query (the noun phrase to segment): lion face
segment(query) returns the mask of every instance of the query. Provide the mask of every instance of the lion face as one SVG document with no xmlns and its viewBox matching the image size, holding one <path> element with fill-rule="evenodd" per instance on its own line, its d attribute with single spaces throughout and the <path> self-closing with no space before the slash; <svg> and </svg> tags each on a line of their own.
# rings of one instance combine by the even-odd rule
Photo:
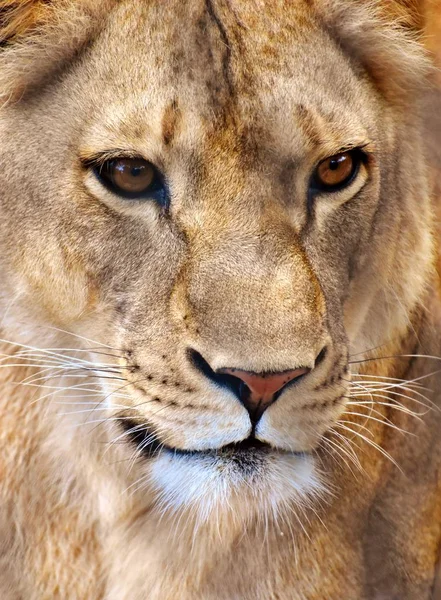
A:
<svg viewBox="0 0 441 600">
<path fill-rule="evenodd" d="M 317 8 L 301 4 L 235 2 L 234 10 L 211 3 L 127 2 L 110 10 L 97 37 L 55 77 L 1 112 L 2 272 L 6 287 L 37 323 L 48 322 L 109 345 L 118 381 L 103 381 L 108 412 L 117 418 L 112 424 L 127 444 L 137 444 L 151 487 L 174 508 L 199 503 L 207 515 L 221 501 L 244 512 L 282 505 L 317 492 L 321 487 L 315 456 L 323 436 L 345 412 L 350 378 L 350 353 L 364 352 L 400 334 L 423 286 L 431 241 L 425 225 L 430 216 L 422 190 L 423 164 L 411 119 L 398 100 L 391 99 L 361 63 L 355 62 L 324 24 Z"/>
</svg>

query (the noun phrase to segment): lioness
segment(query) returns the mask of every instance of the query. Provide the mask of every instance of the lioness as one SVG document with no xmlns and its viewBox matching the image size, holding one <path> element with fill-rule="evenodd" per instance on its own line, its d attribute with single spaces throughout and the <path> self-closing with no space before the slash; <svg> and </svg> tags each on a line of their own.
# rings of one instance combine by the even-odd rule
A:
<svg viewBox="0 0 441 600">
<path fill-rule="evenodd" d="M 437 567 L 441 539 L 440 284 L 436 269 L 435 224 L 420 113 L 430 64 L 417 39 L 424 20 L 416 2 L 336 0 L 0 0 L 0 305 L 1 309 L 0 496 L 0 599 L 27 600 L 426 600 L 437 597 Z"/>
</svg>

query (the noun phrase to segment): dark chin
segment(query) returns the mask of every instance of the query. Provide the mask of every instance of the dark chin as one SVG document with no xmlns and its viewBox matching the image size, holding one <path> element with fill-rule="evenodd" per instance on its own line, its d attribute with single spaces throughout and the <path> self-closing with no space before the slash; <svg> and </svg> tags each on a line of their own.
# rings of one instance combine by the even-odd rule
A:
<svg viewBox="0 0 441 600">
<path fill-rule="evenodd" d="M 273 453 L 277 452 L 268 445 L 256 440 L 247 439 L 239 443 L 231 444 L 215 449 L 209 449 L 200 451 L 192 450 L 174 450 L 169 448 L 165 449 L 175 456 L 179 456 L 190 461 L 201 461 L 211 468 L 221 469 L 231 474 L 235 473 L 243 477 L 254 477 L 264 469 L 268 457 Z"/>
<path fill-rule="evenodd" d="M 168 448 L 164 449 L 165 454 L 185 462 L 198 464 L 201 468 L 214 469 L 217 474 L 222 474 L 226 482 L 230 478 L 237 482 L 237 476 L 242 481 L 247 480 L 254 483 L 258 482 L 262 483 L 273 469 L 278 458 L 286 457 L 294 459 L 307 456 L 308 453 L 279 450 L 257 440 L 248 439 L 239 443 L 227 445 L 217 449 L 210 449 L 201 451 L 175 450 Z"/>
<path fill-rule="evenodd" d="M 273 449 L 270 445 L 260 441 L 252 437 L 250 437 L 240 442 L 229 444 L 216 449 L 198 450 L 175 450 L 176 453 L 184 455 L 192 455 L 226 457 L 224 458 L 240 455 L 252 454 L 257 455 L 271 452 Z"/>
</svg>

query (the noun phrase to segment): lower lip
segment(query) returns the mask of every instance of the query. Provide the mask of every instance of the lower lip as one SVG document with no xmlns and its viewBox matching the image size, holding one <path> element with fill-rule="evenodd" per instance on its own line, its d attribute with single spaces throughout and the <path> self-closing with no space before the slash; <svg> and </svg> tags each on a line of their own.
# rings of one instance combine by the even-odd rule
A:
<svg viewBox="0 0 441 600">
<path fill-rule="evenodd" d="M 186 450 L 167 448 L 168 451 L 176 455 L 194 457 L 211 457 L 231 459 L 254 456 L 261 456 L 273 454 L 296 456 L 302 457 L 306 455 L 306 452 L 300 452 L 278 449 L 257 440 L 252 442 L 246 441 L 236 444 L 232 444 L 214 449 L 200 450 Z"/>
<path fill-rule="evenodd" d="M 185 455 L 200 455 L 200 456 L 216 454 L 218 456 L 224 454 L 232 455 L 236 454 L 251 453 L 251 452 L 256 453 L 262 452 L 263 453 L 269 452 L 274 449 L 270 446 L 258 440 L 245 440 L 238 443 L 233 443 L 222 447 L 203 450 L 189 450 L 175 449 L 177 450 L 169 449 L 178 454 Z"/>
</svg>

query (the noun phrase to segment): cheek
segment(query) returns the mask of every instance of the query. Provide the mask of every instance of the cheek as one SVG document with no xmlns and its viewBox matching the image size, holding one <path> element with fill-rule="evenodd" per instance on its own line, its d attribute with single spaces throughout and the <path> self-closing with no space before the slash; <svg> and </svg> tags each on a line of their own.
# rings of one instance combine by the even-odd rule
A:
<svg viewBox="0 0 441 600">
<path fill-rule="evenodd" d="M 99 298 L 98 288 L 89 274 L 81 257 L 71 250 L 53 240 L 42 242 L 44 240 L 34 240 L 33 250 L 15 257 L 15 271 L 21 274 L 23 283 L 27 293 L 31 297 L 34 304 L 38 304 L 48 315 L 52 319 L 60 323 L 67 324 L 77 320 L 95 308 Z"/>
</svg>

